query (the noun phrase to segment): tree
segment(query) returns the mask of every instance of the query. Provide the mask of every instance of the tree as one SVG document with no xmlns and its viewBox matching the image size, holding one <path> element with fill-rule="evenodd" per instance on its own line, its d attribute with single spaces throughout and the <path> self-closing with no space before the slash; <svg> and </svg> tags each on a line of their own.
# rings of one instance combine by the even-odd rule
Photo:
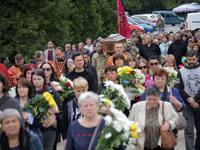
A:
<svg viewBox="0 0 200 150">
<path fill-rule="evenodd" d="M 42 1 L 37 1 L 31 0 L 27 1 L 9 0 L 2 0 L 0 7 L 1 20 L 0 25 L 1 30 L 0 35 L 0 45 L 2 46 L 1 50 L 0 61 L 2 61 L 7 55 L 11 61 L 13 61 L 14 55 L 20 53 L 24 55 L 26 61 L 33 56 L 35 52 L 39 49 L 45 49 L 47 41 L 50 39 L 53 40 L 56 45 L 64 44 L 64 39 L 69 39 L 70 37 L 69 32 L 68 34 L 69 26 L 67 20 L 64 20 L 69 17 L 67 13 L 69 4 L 68 0 L 62 1 L 63 0 L 51 1 L 46 0 Z"/>
</svg>

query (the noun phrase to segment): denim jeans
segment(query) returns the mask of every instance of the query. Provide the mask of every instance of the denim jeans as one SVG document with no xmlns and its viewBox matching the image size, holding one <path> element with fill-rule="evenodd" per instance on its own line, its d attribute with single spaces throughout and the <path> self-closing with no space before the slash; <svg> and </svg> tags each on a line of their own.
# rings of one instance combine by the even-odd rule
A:
<svg viewBox="0 0 200 150">
<path fill-rule="evenodd" d="M 183 110 L 183 116 L 184 116 L 187 123 L 187 127 L 185 129 L 185 133 L 184 131 L 185 137 L 186 150 L 198 150 L 200 149 L 199 145 L 199 141 L 198 141 L 200 137 L 199 138 L 200 134 L 199 136 L 200 129 L 199 125 L 200 121 L 200 111 L 199 109 L 195 109 L 188 105 L 187 104 L 185 110 Z M 196 141 L 195 143 L 194 134 L 194 126 L 196 129 Z"/>
<path fill-rule="evenodd" d="M 163 33 L 163 28 L 159 28 L 159 26 L 157 30 L 158 30 L 158 34 L 159 36 L 162 31 Z"/>
</svg>

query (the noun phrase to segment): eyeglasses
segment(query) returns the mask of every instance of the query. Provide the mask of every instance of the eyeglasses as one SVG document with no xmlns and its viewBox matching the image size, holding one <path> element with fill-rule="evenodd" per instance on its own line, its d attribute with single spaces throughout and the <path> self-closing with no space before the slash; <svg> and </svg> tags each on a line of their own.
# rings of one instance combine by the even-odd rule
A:
<svg viewBox="0 0 200 150">
<path fill-rule="evenodd" d="M 43 71 L 50 71 L 52 69 L 50 68 L 42 68 Z"/>
<path fill-rule="evenodd" d="M 67 62 L 67 65 L 74 63 L 72 62 L 74 61 L 71 61 Z"/>
<path fill-rule="evenodd" d="M 157 66 L 158 64 L 158 62 L 154 63 L 150 63 L 150 66 L 154 66 L 152 65 Z"/>
<path fill-rule="evenodd" d="M 146 66 L 142 66 L 140 67 L 137 68 L 141 70 L 143 69 L 146 69 L 148 67 Z"/>
<path fill-rule="evenodd" d="M 42 72 L 44 70 L 42 69 L 32 69 L 32 73 L 38 72 Z"/>
</svg>

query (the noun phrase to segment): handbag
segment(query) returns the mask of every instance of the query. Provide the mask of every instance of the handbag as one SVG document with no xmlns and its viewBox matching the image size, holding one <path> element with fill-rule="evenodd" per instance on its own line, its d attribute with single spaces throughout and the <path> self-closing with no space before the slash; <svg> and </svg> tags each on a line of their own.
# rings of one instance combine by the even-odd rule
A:
<svg viewBox="0 0 200 150">
<path fill-rule="evenodd" d="M 174 107 L 174 108 L 178 115 L 178 120 L 176 124 L 176 129 L 179 130 L 185 129 L 187 127 L 187 123 L 181 112 L 178 112 L 175 106 Z M 172 91 L 170 87 L 170 96 L 172 96 Z"/>
<path fill-rule="evenodd" d="M 173 132 L 168 130 L 169 131 L 165 131 L 167 132 L 161 130 L 162 125 L 160 128 L 161 140 L 161 147 L 164 149 L 170 149 L 176 146 L 177 144 L 177 142 Z M 163 125 L 165 122 L 164 107 L 164 102 L 162 102 L 162 109 L 163 121 Z"/>
<path fill-rule="evenodd" d="M 88 148 L 88 150 L 91 150 L 95 137 L 100 125 L 103 118 L 101 117 L 99 121 L 97 126 L 96 127 L 90 142 Z"/>
</svg>

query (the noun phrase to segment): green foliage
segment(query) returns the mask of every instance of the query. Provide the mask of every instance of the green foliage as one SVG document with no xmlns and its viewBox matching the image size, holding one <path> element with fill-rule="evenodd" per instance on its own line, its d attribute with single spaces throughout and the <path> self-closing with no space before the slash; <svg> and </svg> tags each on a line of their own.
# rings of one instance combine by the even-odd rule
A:
<svg viewBox="0 0 200 150">
<path fill-rule="evenodd" d="M 25 104 L 24 109 L 24 111 L 31 112 L 31 113 L 33 116 L 34 117 L 38 119 L 38 122 L 42 124 L 44 121 L 44 116 L 48 116 L 49 115 L 48 110 L 51 108 L 49 104 L 42 95 L 36 95 L 35 98 L 33 98 L 30 102 Z"/>
<path fill-rule="evenodd" d="M 25 58 L 26 62 L 30 62 L 34 54 L 38 50 L 45 50 L 47 41 L 52 40 L 56 46 L 63 46 L 67 43 L 77 43 L 81 41 L 85 42 L 86 36 L 96 40 L 98 36 L 107 37 L 109 34 L 118 32 L 117 14 L 117 0 L 55 0 L 57 1 L 47 0 L 37 1 L 31 0 L 27 1 L 9 0 L 1 0 L 0 5 L 0 46 L 0 62 L 3 62 L 7 56 L 12 63 L 14 57 L 17 53 L 21 53 Z M 155 10 L 160 10 L 162 9 L 171 10 L 181 4 L 186 2 L 183 0 L 170 0 L 166 1 L 162 0 L 122 0 L 125 10 L 130 12 L 131 15 L 141 13 L 150 13 Z M 187 0 L 188 3 L 194 0 Z"/>
</svg>

